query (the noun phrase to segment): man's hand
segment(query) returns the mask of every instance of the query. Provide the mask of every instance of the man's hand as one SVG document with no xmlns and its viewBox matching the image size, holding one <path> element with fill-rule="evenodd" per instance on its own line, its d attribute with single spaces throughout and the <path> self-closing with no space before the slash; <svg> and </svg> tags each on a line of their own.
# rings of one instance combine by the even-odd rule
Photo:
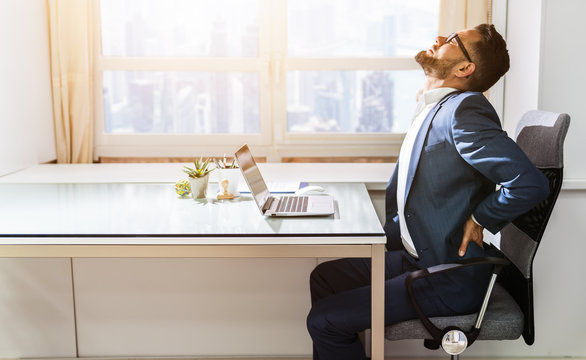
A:
<svg viewBox="0 0 586 360">
<path fill-rule="evenodd" d="M 479 225 L 470 217 L 464 225 L 463 232 L 463 236 L 461 245 L 459 249 L 459 256 L 464 256 L 466 252 L 469 242 L 472 241 L 482 248 L 483 248 L 483 227 Z"/>
</svg>

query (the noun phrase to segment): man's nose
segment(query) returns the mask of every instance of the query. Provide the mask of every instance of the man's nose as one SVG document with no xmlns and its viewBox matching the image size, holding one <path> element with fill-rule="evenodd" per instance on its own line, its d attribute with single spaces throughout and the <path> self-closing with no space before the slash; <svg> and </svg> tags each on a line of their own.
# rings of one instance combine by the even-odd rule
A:
<svg viewBox="0 0 586 360">
<path fill-rule="evenodd" d="M 439 46 L 442 46 L 444 43 L 445 45 L 446 37 L 441 36 L 437 36 L 436 39 L 435 44 Z"/>
</svg>

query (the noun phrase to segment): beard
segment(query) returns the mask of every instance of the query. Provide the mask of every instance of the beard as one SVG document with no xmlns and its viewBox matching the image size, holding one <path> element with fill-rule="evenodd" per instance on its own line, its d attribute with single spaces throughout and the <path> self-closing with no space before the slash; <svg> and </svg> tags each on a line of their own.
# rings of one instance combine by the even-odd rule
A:
<svg viewBox="0 0 586 360">
<path fill-rule="evenodd" d="M 423 50 L 418 53 L 415 57 L 416 62 L 421 66 L 427 76 L 433 77 L 442 80 L 446 79 L 450 74 L 453 67 L 461 61 L 457 60 L 438 59 L 428 55 L 427 51 Z"/>
</svg>

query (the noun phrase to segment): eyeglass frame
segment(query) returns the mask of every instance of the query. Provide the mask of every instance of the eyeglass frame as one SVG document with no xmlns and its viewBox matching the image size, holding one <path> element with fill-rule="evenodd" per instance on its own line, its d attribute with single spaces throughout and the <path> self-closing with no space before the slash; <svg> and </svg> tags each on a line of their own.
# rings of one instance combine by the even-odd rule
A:
<svg viewBox="0 0 586 360">
<path fill-rule="evenodd" d="M 463 53 L 466 58 L 469 62 L 473 62 L 469 54 L 463 44 L 457 33 L 458 32 L 455 32 L 451 34 L 446 38 L 445 42 L 448 43 L 452 40 L 455 39 L 458 44 L 459 47 Z"/>
</svg>

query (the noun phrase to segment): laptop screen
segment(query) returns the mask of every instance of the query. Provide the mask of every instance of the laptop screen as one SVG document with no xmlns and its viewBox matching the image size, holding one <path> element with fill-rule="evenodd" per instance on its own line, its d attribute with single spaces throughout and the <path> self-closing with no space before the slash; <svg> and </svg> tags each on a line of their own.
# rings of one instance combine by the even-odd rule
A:
<svg viewBox="0 0 586 360">
<path fill-rule="evenodd" d="M 235 156 L 242 173 L 261 212 L 266 201 L 270 194 L 268 189 L 253 157 L 247 145 L 245 143 L 235 154 Z"/>
</svg>

